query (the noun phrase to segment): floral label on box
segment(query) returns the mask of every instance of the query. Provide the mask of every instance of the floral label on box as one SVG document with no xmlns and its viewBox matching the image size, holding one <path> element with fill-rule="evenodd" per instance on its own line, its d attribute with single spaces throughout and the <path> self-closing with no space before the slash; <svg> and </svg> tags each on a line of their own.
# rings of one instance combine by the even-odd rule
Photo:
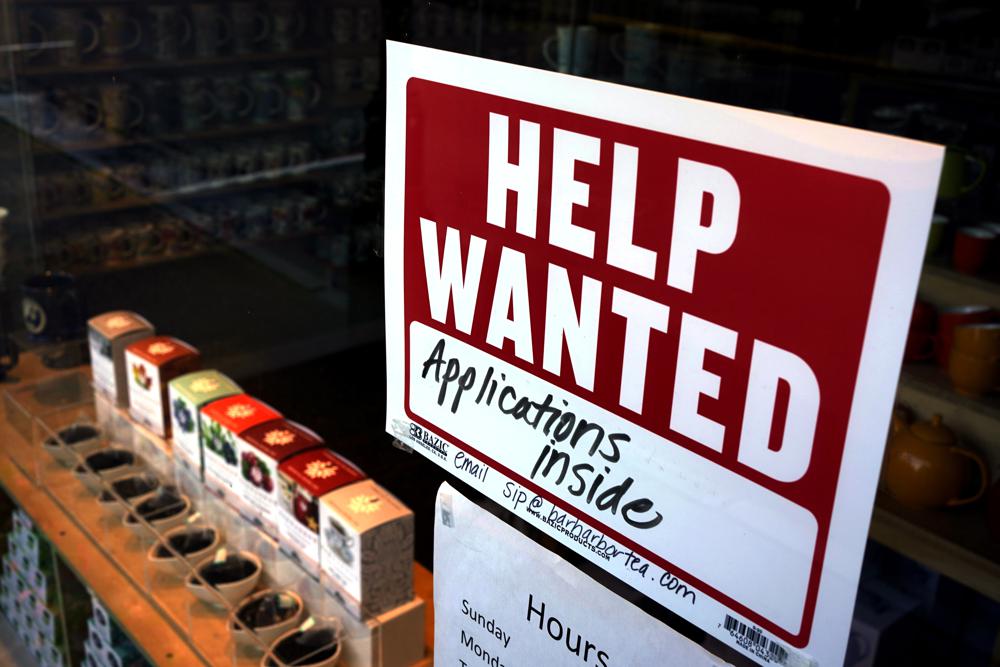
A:
<svg viewBox="0 0 1000 667">
<path fill-rule="evenodd" d="M 236 436 L 229 430 L 206 415 L 202 413 L 200 435 L 204 460 L 204 474 L 205 484 L 208 489 L 221 497 L 234 506 L 238 506 L 236 499 L 236 487 L 238 482 L 237 453 Z"/>
<path fill-rule="evenodd" d="M 280 476 L 280 504 L 278 510 L 278 525 L 281 549 L 292 558 L 311 576 L 316 580 L 319 576 L 318 506 L 315 498 L 300 488 L 298 484 L 284 476 Z"/>
<path fill-rule="evenodd" d="M 164 434 L 165 428 L 159 368 L 151 363 L 131 353 L 126 353 L 126 360 L 128 369 L 129 397 L 129 412 L 134 419 L 158 434 Z"/>
</svg>

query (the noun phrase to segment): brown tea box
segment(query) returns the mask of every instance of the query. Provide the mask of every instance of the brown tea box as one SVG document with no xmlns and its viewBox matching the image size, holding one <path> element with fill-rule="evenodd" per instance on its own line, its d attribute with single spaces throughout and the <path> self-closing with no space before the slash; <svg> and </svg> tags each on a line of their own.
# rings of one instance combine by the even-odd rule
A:
<svg viewBox="0 0 1000 667">
<path fill-rule="evenodd" d="M 125 349 L 125 358 L 128 372 L 129 412 L 133 419 L 148 428 L 157 436 L 169 438 L 170 430 L 168 384 L 174 378 L 199 369 L 201 365 L 200 355 L 196 349 L 177 339 L 166 336 L 152 336 L 132 343 Z"/>
</svg>

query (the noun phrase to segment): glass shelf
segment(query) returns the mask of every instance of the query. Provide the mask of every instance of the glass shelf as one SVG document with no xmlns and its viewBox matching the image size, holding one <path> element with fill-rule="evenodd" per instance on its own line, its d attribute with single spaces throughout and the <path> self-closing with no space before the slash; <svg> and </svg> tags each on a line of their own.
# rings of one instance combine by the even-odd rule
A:
<svg viewBox="0 0 1000 667">
<path fill-rule="evenodd" d="M 293 591 L 302 599 L 304 610 L 288 630 L 304 625 L 327 626 L 336 632 L 340 663 L 347 667 L 384 667 L 430 663 L 424 657 L 425 603 L 420 597 L 392 611 L 362 619 L 354 618 L 341 603 L 280 550 L 276 541 L 243 518 L 220 499 L 206 491 L 198 479 L 173 465 L 170 442 L 133 423 L 126 413 L 92 391 L 86 373 L 71 372 L 8 390 L 4 395 L 9 424 L 23 437 L 4 444 L 10 459 L 56 503 L 186 641 L 205 665 L 258 666 L 269 647 L 236 618 L 235 610 L 249 592 L 230 603 L 201 574 L 206 564 L 239 555 L 250 561 L 259 560 L 261 574 L 252 591 L 267 589 Z M 89 452 L 80 452 L 64 443 L 59 432 L 73 425 L 92 425 L 101 429 L 100 442 L 81 445 L 80 449 L 123 449 L 135 458 L 137 469 L 159 481 L 159 495 L 167 488 L 176 495 L 168 496 L 161 509 L 165 515 L 175 511 L 178 516 L 154 526 L 142 519 L 128 528 L 123 520 L 130 505 L 111 484 L 125 474 L 124 468 L 98 477 L 84 460 Z M 214 527 L 223 541 L 194 568 L 161 537 L 175 526 Z M 174 569 L 154 564 L 149 557 L 153 545 L 163 545 L 174 557 Z M 214 605 L 198 599 L 189 588 L 197 582 Z M 234 623 L 242 628 L 243 641 L 236 643 L 230 631 Z"/>
</svg>

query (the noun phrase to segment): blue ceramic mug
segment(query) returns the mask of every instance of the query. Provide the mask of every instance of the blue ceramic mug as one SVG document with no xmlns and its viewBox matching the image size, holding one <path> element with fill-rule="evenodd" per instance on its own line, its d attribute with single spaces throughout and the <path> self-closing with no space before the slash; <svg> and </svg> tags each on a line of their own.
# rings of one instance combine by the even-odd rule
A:
<svg viewBox="0 0 1000 667">
<path fill-rule="evenodd" d="M 81 337 L 84 331 L 85 322 L 82 304 L 75 278 L 69 274 L 60 272 L 47 271 L 24 280 L 21 286 L 22 299 L 21 308 L 24 327 L 31 340 L 42 342 L 53 342 L 69 340 Z"/>
</svg>

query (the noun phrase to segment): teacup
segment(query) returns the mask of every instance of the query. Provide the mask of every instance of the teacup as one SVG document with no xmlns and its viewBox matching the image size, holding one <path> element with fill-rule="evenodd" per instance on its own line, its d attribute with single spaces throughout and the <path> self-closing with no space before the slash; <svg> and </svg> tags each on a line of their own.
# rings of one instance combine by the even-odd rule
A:
<svg viewBox="0 0 1000 667">
<path fill-rule="evenodd" d="M 139 472 L 142 468 L 141 459 L 133 452 L 120 447 L 112 447 L 93 452 L 86 456 L 83 463 L 75 467 L 73 471 L 75 476 L 82 482 L 89 491 L 95 494 L 102 490 L 102 482 L 107 482 Z"/>
<path fill-rule="evenodd" d="M 147 554 L 148 560 L 161 571 L 179 576 L 184 576 L 190 573 L 191 569 L 217 550 L 221 544 L 221 532 L 214 527 L 203 525 L 181 525 L 167 531 L 159 542 L 151 546 Z"/>
<path fill-rule="evenodd" d="M 953 348 L 949 361 L 948 372 L 955 390 L 959 393 L 970 396 L 978 397 L 996 388 L 1000 379 L 1000 364 L 997 359 L 985 358 L 967 354 Z"/>
<path fill-rule="evenodd" d="M 971 324 L 957 326 L 954 331 L 954 349 L 969 355 L 993 359 L 1000 358 L 1000 324 L 994 323 L 987 323 L 983 324 Z"/>
<path fill-rule="evenodd" d="M 78 462 L 78 456 L 83 457 L 101 448 L 101 430 L 95 425 L 87 423 L 76 423 L 59 430 L 56 436 L 47 438 L 42 442 L 42 447 L 61 464 L 68 467 Z"/>
<path fill-rule="evenodd" d="M 98 497 L 98 503 L 106 510 L 116 516 L 121 516 L 126 510 L 134 507 L 159 489 L 160 481 L 155 475 L 148 473 L 142 473 L 115 480 L 111 484 L 111 490 L 102 490 Z"/>
<path fill-rule="evenodd" d="M 123 519 L 123 525 L 139 537 L 150 539 L 155 538 L 154 534 L 150 533 L 150 528 L 157 534 L 161 535 L 184 522 L 191 508 L 190 499 L 185 495 L 180 493 L 173 487 L 166 487 L 159 492 L 137 503 L 133 511 L 126 513 Z"/>
<path fill-rule="evenodd" d="M 940 310 L 938 318 L 938 330 L 934 353 L 940 367 L 947 369 L 949 356 L 953 343 L 954 331 L 957 326 L 969 324 L 988 323 L 997 321 L 997 312 L 989 306 L 983 305 L 967 305 L 963 306 L 951 307 Z"/>
<path fill-rule="evenodd" d="M 300 595 L 290 590 L 279 591 L 268 589 L 246 598 L 232 614 L 229 623 L 230 633 L 236 643 L 247 648 L 265 650 L 280 636 L 299 624 L 304 613 L 304 605 Z"/>
<path fill-rule="evenodd" d="M 996 233 L 988 229 L 976 226 L 963 228 L 956 233 L 953 247 L 952 262 L 955 269 L 960 272 L 968 274 L 978 273 L 985 265 L 990 255 L 992 247 L 996 241 L 997 237 Z"/>
<path fill-rule="evenodd" d="M 262 667 L 331 667 L 336 664 L 342 651 L 341 628 L 331 624 L 317 624 L 307 629 L 294 629 L 279 637 L 260 663 Z"/>
<path fill-rule="evenodd" d="M 222 608 L 230 607 L 248 595 L 255 587 L 262 573 L 261 561 L 255 554 L 245 551 L 205 560 L 196 567 L 196 573 L 192 573 L 186 580 L 186 586 L 197 598 L 210 605 Z"/>
</svg>

